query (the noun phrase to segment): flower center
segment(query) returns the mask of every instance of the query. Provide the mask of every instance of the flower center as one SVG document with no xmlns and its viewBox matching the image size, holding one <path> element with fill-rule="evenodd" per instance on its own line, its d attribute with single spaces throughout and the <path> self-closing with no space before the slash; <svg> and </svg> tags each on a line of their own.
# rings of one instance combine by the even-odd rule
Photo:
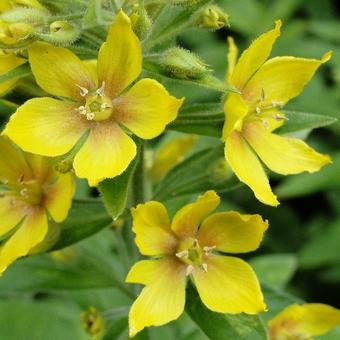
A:
<svg viewBox="0 0 340 340">
<path fill-rule="evenodd" d="M 113 107 L 112 100 L 104 94 L 105 84 L 103 81 L 102 87 L 96 90 L 94 94 L 89 94 L 89 91 L 87 89 L 77 85 L 79 87 L 81 96 L 85 97 L 85 105 L 80 106 L 75 110 L 82 115 L 86 116 L 86 120 L 102 121 L 106 120 L 110 118 L 113 112 Z"/>
<path fill-rule="evenodd" d="M 176 257 L 178 258 L 187 265 L 187 275 L 191 274 L 195 268 L 200 268 L 207 272 L 209 266 L 204 262 L 207 257 L 215 247 L 204 247 L 202 248 L 199 244 L 197 239 L 186 239 L 186 240 L 181 241 L 176 253 Z"/>
</svg>

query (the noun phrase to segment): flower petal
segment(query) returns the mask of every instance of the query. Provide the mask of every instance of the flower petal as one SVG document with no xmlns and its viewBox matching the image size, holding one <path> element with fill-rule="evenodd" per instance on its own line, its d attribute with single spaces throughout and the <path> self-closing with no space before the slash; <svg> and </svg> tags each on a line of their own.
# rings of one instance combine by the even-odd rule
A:
<svg viewBox="0 0 340 340">
<path fill-rule="evenodd" d="M 294 304 L 289 306 L 282 311 L 271 320 L 269 322 L 270 333 L 271 339 L 276 340 L 281 339 L 280 334 L 292 337 L 297 336 L 303 336 L 304 339 L 322 335 L 326 333 L 336 326 L 340 326 L 340 310 L 324 304 L 314 303 L 300 305 Z"/>
<path fill-rule="evenodd" d="M 254 193 L 257 199 L 266 204 L 277 206 L 279 203 L 272 191 L 266 174 L 260 162 L 240 133 L 234 132 L 229 137 L 226 142 L 225 151 L 225 156 L 231 168 L 240 181 L 249 186 Z"/>
<path fill-rule="evenodd" d="M 324 165 L 331 163 L 329 156 L 318 153 L 302 141 L 298 139 L 279 136 L 268 131 L 266 129 L 262 124 L 247 124 L 244 130 L 244 136 L 263 162 L 273 171 L 284 175 L 301 173 L 302 172 L 307 171 L 311 173 L 318 171 Z"/>
<path fill-rule="evenodd" d="M 73 176 L 70 172 L 66 174 L 59 174 L 57 179 L 48 189 L 46 195 L 45 206 L 51 215 L 53 219 L 57 222 L 62 222 L 67 216 L 72 204 L 72 200 L 75 189 L 75 185 Z"/>
<path fill-rule="evenodd" d="M 39 209 L 34 212 L 30 215 L 26 217 L 22 224 L 19 228 L 2 247 L 0 250 L 0 275 L 4 272 L 9 265 L 17 259 L 28 254 L 29 251 L 35 246 L 42 241 L 47 233 L 48 227 L 48 223 L 46 214 L 43 210 Z"/>
<path fill-rule="evenodd" d="M 222 139 L 225 141 L 230 134 L 235 130 L 241 132 L 243 124 L 243 119 L 247 114 L 249 110 L 248 106 L 241 96 L 236 93 L 232 93 L 228 95 L 228 96 L 224 104 L 225 122 L 223 128 L 223 135 Z"/>
<path fill-rule="evenodd" d="M 151 256 L 156 255 L 169 254 L 175 250 L 177 243 L 177 239 L 171 230 L 169 218 L 165 207 L 161 203 L 154 201 L 150 201 L 144 204 L 139 204 L 136 208 L 132 208 L 131 212 L 133 220 L 133 230 L 136 235 L 135 241 L 140 251 L 144 255 L 149 255 Z"/>
<path fill-rule="evenodd" d="M 207 271 L 200 269 L 196 269 L 193 273 L 193 278 L 202 301 L 210 310 L 217 312 L 234 314 L 239 313 L 256 314 L 265 310 L 266 308 L 260 286 L 256 276 L 253 270 L 247 263 L 240 259 L 233 257 L 214 255 L 210 255 L 206 261 L 207 267 Z"/>
<path fill-rule="evenodd" d="M 173 219 L 171 229 L 181 238 L 194 237 L 201 222 L 206 216 L 216 209 L 220 202 L 219 196 L 213 191 L 208 191 L 202 195 L 197 198 L 196 202 L 188 204 L 181 209 L 177 212 Z"/>
<path fill-rule="evenodd" d="M 19 107 L 17 111 L 13 114 L 3 133 L 13 140 L 17 144 L 26 151 L 46 156 L 57 156 L 62 155 L 69 151 L 76 143 L 87 128 L 87 124 L 81 115 L 75 112 L 75 104 L 63 102 L 52 98 L 36 98 L 27 101 L 26 103 Z"/>
<path fill-rule="evenodd" d="M 80 93 L 79 86 L 89 90 L 95 87 L 95 83 L 91 78 L 90 74 L 84 64 L 76 55 L 66 48 L 52 46 L 52 45 L 42 42 L 35 42 L 28 48 L 30 62 L 32 71 L 39 86 L 47 92 L 55 96 L 63 97 L 78 100 L 82 100 L 83 98 Z"/>
<path fill-rule="evenodd" d="M 204 220 L 198 234 L 198 241 L 201 247 L 216 247 L 217 250 L 229 253 L 244 253 L 256 250 L 259 246 L 262 240 L 264 233 L 268 227 L 268 222 L 263 220 L 260 215 L 242 215 L 237 212 L 232 211 L 228 212 L 215 213 Z"/>
<path fill-rule="evenodd" d="M 227 71 L 225 77 L 225 81 L 230 83 L 231 82 L 231 78 L 235 68 L 237 62 L 238 50 L 238 49 L 234 41 L 233 37 L 229 36 L 228 39 L 229 49 L 227 57 L 228 66 Z"/>
<path fill-rule="evenodd" d="M 146 327 L 151 326 L 159 326 L 176 319 L 181 315 L 184 309 L 185 301 L 185 287 L 186 283 L 185 268 L 184 264 L 173 258 L 166 258 L 159 261 L 158 265 L 154 266 L 153 279 L 142 291 L 131 307 L 129 314 L 129 332 L 131 337 L 139 332 Z M 145 273 L 146 277 L 141 276 L 144 282 L 148 282 L 149 274 Z M 143 269 L 149 269 L 148 264 Z"/>
<path fill-rule="evenodd" d="M 107 96 L 114 97 L 120 93 L 138 77 L 142 69 L 142 53 L 140 41 L 132 30 L 130 19 L 123 11 L 119 11 L 111 26 L 105 43 L 101 46 L 98 57 L 98 75 L 99 83 L 105 82 L 105 92 Z"/>
<path fill-rule="evenodd" d="M 14 53 L 4 54 L 2 55 L 0 51 L 0 75 L 6 74 L 6 73 L 23 64 L 27 62 L 25 59 L 17 57 Z M 3 95 L 14 87 L 18 79 L 19 78 L 15 78 L 0 83 L 0 95 Z"/>
<path fill-rule="evenodd" d="M 78 177 L 88 179 L 90 185 L 96 185 L 105 178 L 112 178 L 119 175 L 125 170 L 136 155 L 136 145 L 130 137 L 122 131 L 120 127 L 113 122 L 107 120 L 106 122 L 94 123 L 91 128 L 90 134 L 86 141 L 77 154 L 74 160 L 74 168 Z"/>
<path fill-rule="evenodd" d="M 328 52 L 320 60 L 290 57 L 279 57 L 273 58 L 267 61 L 252 78 L 245 87 L 242 93 L 247 102 L 252 103 L 248 105 L 255 105 L 262 96 L 264 98 L 261 103 L 262 106 L 269 106 L 274 102 L 281 106 L 282 106 L 290 100 L 300 94 L 305 86 L 310 80 L 319 67 L 330 59 L 332 53 Z"/>
<path fill-rule="evenodd" d="M 129 91 L 118 98 L 114 101 L 115 109 L 115 119 L 128 128 L 136 135 L 144 139 L 148 139 L 155 138 L 164 131 L 166 125 L 175 119 L 178 111 L 183 102 L 184 99 L 178 99 L 169 95 L 168 91 L 158 82 L 152 79 L 142 79 L 133 86 Z"/>
<path fill-rule="evenodd" d="M 23 176 L 27 178 L 32 176 L 32 172 L 24 157 L 22 152 L 7 138 L 3 137 L 0 137 L 0 181 L 6 183 L 12 183 L 17 184 L 19 179 Z"/>
<path fill-rule="evenodd" d="M 25 214 L 25 209 L 23 205 L 18 201 L 14 200 L 13 197 L 8 196 L 0 197 L 0 237 L 4 236 L 7 233 L 17 226 L 20 221 L 24 218 Z"/>
<path fill-rule="evenodd" d="M 280 29 L 282 24 L 280 20 L 275 22 L 275 28 L 261 35 L 255 40 L 252 43 L 249 48 L 244 51 L 240 57 L 236 65 L 233 73 L 230 80 L 231 84 L 237 88 L 242 90 L 246 84 L 256 71 L 257 71 L 270 55 L 273 45 L 280 34 Z"/>
</svg>

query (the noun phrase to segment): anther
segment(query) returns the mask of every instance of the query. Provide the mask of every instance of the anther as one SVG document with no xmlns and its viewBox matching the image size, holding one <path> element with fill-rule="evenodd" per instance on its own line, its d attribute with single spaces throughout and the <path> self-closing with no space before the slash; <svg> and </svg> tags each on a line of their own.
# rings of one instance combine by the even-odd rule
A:
<svg viewBox="0 0 340 340">
<path fill-rule="evenodd" d="M 262 123 L 265 128 L 268 128 L 269 126 L 268 122 L 265 118 L 264 120 L 263 118 Z"/>
<path fill-rule="evenodd" d="M 206 246 L 202 248 L 204 249 L 203 250 L 205 254 L 205 255 L 209 255 L 210 254 L 212 250 L 216 248 L 216 246 Z"/>
<path fill-rule="evenodd" d="M 260 101 L 264 101 L 265 99 L 265 93 L 263 88 L 262 87 L 260 97 Z"/>
<path fill-rule="evenodd" d="M 189 256 L 189 254 L 188 250 L 183 251 L 178 253 L 176 253 L 176 257 L 181 258 L 185 258 Z"/>
<path fill-rule="evenodd" d="M 87 120 L 93 120 L 95 118 L 95 114 L 92 112 L 87 112 L 86 115 Z"/>
<path fill-rule="evenodd" d="M 201 266 L 204 271 L 207 272 L 208 270 L 208 265 L 205 263 L 204 262 Z"/>
<path fill-rule="evenodd" d="M 272 100 L 271 103 L 272 103 L 272 107 L 275 107 L 273 108 L 278 107 L 280 108 L 284 105 L 282 103 L 278 101 Z"/>
<path fill-rule="evenodd" d="M 259 113 L 260 115 L 261 111 L 260 107 L 256 107 L 255 110 L 258 115 Z"/>
<path fill-rule="evenodd" d="M 77 84 L 76 85 L 80 90 L 80 94 L 83 98 L 84 97 L 89 93 L 89 90 L 84 87 L 81 86 Z"/>
<path fill-rule="evenodd" d="M 96 93 L 101 96 L 105 95 L 104 94 L 105 88 L 105 82 L 103 81 L 101 86 L 100 88 L 96 90 Z"/>
<path fill-rule="evenodd" d="M 20 190 L 20 195 L 24 197 L 26 197 L 28 192 L 28 189 L 26 188 L 24 188 Z"/>
<path fill-rule="evenodd" d="M 18 181 L 21 185 L 24 181 L 24 174 L 21 174 L 18 179 Z"/>
<path fill-rule="evenodd" d="M 186 276 L 187 276 L 191 275 L 194 271 L 194 266 L 192 265 L 188 265 L 186 269 Z"/>
</svg>

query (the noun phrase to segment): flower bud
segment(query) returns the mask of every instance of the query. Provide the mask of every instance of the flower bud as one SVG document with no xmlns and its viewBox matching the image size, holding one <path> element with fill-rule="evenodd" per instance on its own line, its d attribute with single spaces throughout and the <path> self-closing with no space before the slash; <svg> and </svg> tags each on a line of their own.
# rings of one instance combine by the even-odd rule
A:
<svg viewBox="0 0 340 340">
<path fill-rule="evenodd" d="M 161 65 L 164 70 L 171 75 L 180 79 L 200 79 L 205 75 L 210 72 L 205 63 L 195 55 L 189 51 L 179 47 L 176 47 L 166 50 L 161 59 Z"/>
<path fill-rule="evenodd" d="M 171 4 L 175 5 L 179 5 L 185 7 L 187 7 L 195 5 L 202 1 L 203 0 L 171 0 Z"/>
<path fill-rule="evenodd" d="M 73 169 L 73 160 L 65 159 L 56 164 L 55 167 L 56 171 L 57 171 L 62 174 L 65 174 L 69 172 Z"/>
<path fill-rule="evenodd" d="M 218 30 L 226 26 L 230 27 L 229 26 L 229 15 L 223 11 L 220 7 L 214 5 L 210 5 L 205 7 L 195 15 L 194 24 L 200 28 L 215 30 Z"/>
<path fill-rule="evenodd" d="M 25 23 L 12 23 L 0 22 L 0 43 L 2 43 L 8 45 L 12 45 L 16 44 L 20 41 L 26 39 L 30 35 L 33 30 L 33 29 L 32 25 Z"/>
<path fill-rule="evenodd" d="M 86 331 L 87 333 L 93 337 L 93 339 L 100 339 L 103 334 L 104 334 L 105 326 L 104 320 L 103 318 L 97 310 L 96 308 L 92 307 L 91 307 L 86 311 L 81 313 L 82 326 Z"/>
<path fill-rule="evenodd" d="M 152 22 L 150 18 L 145 10 L 140 11 L 138 7 L 139 6 L 137 6 L 130 16 L 130 18 L 133 30 L 140 39 L 142 39 L 146 36 L 152 25 Z"/>
<path fill-rule="evenodd" d="M 36 0 L 11 0 L 11 4 L 12 3 L 14 7 L 18 7 L 20 6 L 24 7 L 37 8 L 43 10 L 44 10 L 44 7 Z"/>
</svg>

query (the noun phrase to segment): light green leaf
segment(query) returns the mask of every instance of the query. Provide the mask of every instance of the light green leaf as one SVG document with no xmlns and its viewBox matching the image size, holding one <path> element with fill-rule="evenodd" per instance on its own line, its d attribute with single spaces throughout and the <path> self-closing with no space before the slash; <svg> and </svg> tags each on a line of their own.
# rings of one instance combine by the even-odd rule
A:
<svg viewBox="0 0 340 340">
<path fill-rule="evenodd" d="M 251 259 L 250 263 L 253 268 L 261 282 L 265 282 L 279 287 L 283 287 L 287 284 L 294 274 L 297 268 L 297 259 L 295 255 L 291 254 L 269 254 L 267 255 L 261 255 Z"/>
<path fill-rule="evenodd" d="M 60 228 L 60 235 L 58 240 L 51 250 L 57 250 L 71 245 L 96 233 L 102 229 L 112 224 L 112 218 L 107 213 L 101 201 L 97 200 L 74 200 L 69 215 L 65 221 L 58 225 Z"/>
<path fill-rule="evenodd" d="M 186 311 L 199 328 L 212 340 L 267 340 L 267 331 L 259 315 L 253 315 L 239 314 L 235 315 L 216 313 L 207 309 L 201 301 L 195 289 L 190 285 L 187 290 L 187 294 Z"/>
</svg>

